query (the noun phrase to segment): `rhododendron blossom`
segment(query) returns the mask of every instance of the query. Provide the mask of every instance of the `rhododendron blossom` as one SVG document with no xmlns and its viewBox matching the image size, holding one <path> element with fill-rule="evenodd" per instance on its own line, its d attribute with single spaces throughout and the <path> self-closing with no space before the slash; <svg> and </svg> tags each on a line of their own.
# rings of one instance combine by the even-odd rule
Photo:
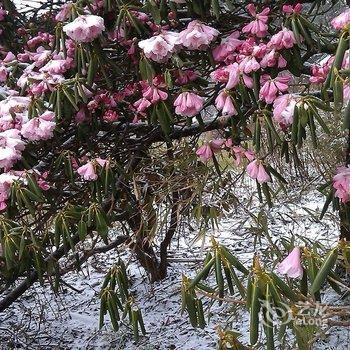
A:
<svg viewBox="0 0 350 350">
<path fill-rule="evenodd" d="M 227 328 L 219 331 L 218 347 L 275 348 L 280 334 L 286 345 L 295 346 L 299 328 L 296 322 L 289 322 L 286 333 L 277 317 L 265 328 L 265 301 L 276 307 L 276 300 L 292 307 L 306 300 L 311 306 L 324 296 L 324 283 L 328 289 L 329 275 L 312 276 L 312 258 L 320 273 L 325 260 L 325 248 L 305 238 L 307 264 L 302 267 L 301 248 L 295 247 L 283 261 L 279 253 L 296 240 L 289 224 L 298 207 L 304 206 L 307 198 L 314 202 L 316 187 L 326 196 L 324 208 L 318 195 L 312 206 L 322 216 L 328 210 L 339 211 L 339 225 L 330 228 L 330 236 L 339 226 L 341 241 L 334 250 L 332 273 L 338 261 L 347 265 L 346 253 L 350 239 L 349 221 L 350 191 L 350 63 L 350 10 L 337 1 L 307 0 L 301 5 L 295 1 L 145 0 L 40 1 L 39 7 L 13 0 L 0 4 L 0 313 L 12 303 L 37 281 L 60 292 L 65 273 L 89 265 L 95 254 L 108 254 L 118 258 L 105 260 L 106 278 L 98 285 L 101 307 L 99 328 L 110 324 L 121 332 L 131 318 L 136 347 L 149 341 L 152 347 L 158 338 L 145 335 L 137 345 L 138 331 L 144 333 L 138 289 L 128 278 L 137 263 L 143 270 L 135 278 L 157 283 L 169 274 L 169 253 L 175 239 L 189 241 L 213 230 L 210 242 L 203 236 L 204 251 L 195 249 L 196 259 L 206 259 L 195 278 L 193 273 L 182 278 L 183 306 L 193 327 L 210 329 L 210 311 L 225 313 L 226 308 L 209 308 L 201 306 L 228 301 L 230 293 L 241 304 L 250 306 L 251 337 L 236 338 L 236 332 Z M 216 241 L 219 220 L 232 215 L 236 232 L 229 241 L 245 239 L 235 253 L 226 247 L 225 234 Z M 274 225 L 276 212 L 287 225 L 281 236 L 271 242 L 265 227 Z M 287 281 L 294 298 L 290 298 L 283 287 L 283 279 L 302 277 L 304 268 L 303 288 Z M 278 213 L 284 193 L 292 192 L 291 204 Z M 304 327 L 305 340 L 319 337 L 314 328 Z M 233 256 L 243 248 L 246 252 L 243 263 Z M 212 292 L 202 295 L 200 288 L 206 274 L 205 287 Z M 307 237 L 307 225 L 301 225 L 301 236 Z M 5 329 L 16 322 L 5 317 Z M 47 346 L 47 337 L 43 337 L 37 345 Z M 330 14 L 342 12 L 331 22 Z M 153 322 L 145 322 L 145 328 L 154 327 Z M 303 220 L 312 213 L 303 210 Z M 304 177 L 304 166 L 312 170 Z M 251 285 L 253 302 L 249 305 Z M 279 278 L 273 270 L 285 275 Z M 196 349 L 206 344 L 193 344 Z M 302 203 L 298 192 L 303 193 Z"/>
<path fill-rule="evenodd" d="M 289 85 L 288 85 L 291 79 L 291 75 L 284 73 L 280 74 L 276 77 L 277 78 L 272 79 L 267 75 L 263 76 L 261 80 L 262 80 L 262 86 L 260 90 L 260 98 L 266 101 L 266 103 L 273 103 L 273 102 L 281 92 L 286 92 L 288 89 Z"/>
<path fill-rule="evenodd" d="M 82 15 L 78 17 L 72 22 L 67 24 L 63 27 L 63 31 L 72 39 L 79 42 L 90 42 L 97 38 L 105 29 L 104 22 L 103 18 L 95 15 Z"/>
<path fill-rule="evenodd" d="M 278 266 L 277 271 L 282 274 L 284 274 L 291 278 L 299 278 L 303 276 L 303 268 L 301 264 L 301 255 L 300 248 L 298 247 L 294 247 L 292 251 L 289 254 Z"/>
<path fill-rule="evenodd" d="M 212 158 L 214 154 L 219 152 L 222 148 L 225 142 L 225 140 L 221 139 L 216 139 L 215 140 L 211 140 L 211 141 L 206 143 L 197 149 L 196 153 L 198 157 L 199 157 L 201 161 L 206 162 Z"/>
<path fill-rule="evenodd" d="M 77 172 L 84 180 L 89 181 L 93 181 L 97 179 L 98 177 L 98 175 L 96 173 L 95 167 L 93 163 L 94 162 L 89 162 L 84 165 L 80 166 L 77 170 Z"/>
<path fill-rule="evenodd" d="M 161 63 L 167 61 L 174 52 L 178 49 L 179 45 L 179 34 L 175 32 L 166 31 L 162 31 L 159 35 L 154 36 L 148 39 L 143 40 L 138 43 L 138 45 L 143 51 L 146 57 L 153 60 L 153 61 Z"/>
<path fill-rule="evenodd" d="M 235 87 L 241 82 L 241 78 L 246 87 L 251 88 L 253 87 L 253 79 L 249 76 L 243 72 L 239 64 L 238 63 L 234 63 L 232 64 L 227 66 L 225 70 L 225 72 L 229 74 L 228 75 L 227 80 L 226 79 L 223 81 L 227 81 L 226 89 L 231 89 Z"/>
<path fill-rule="evenodd" d="M 221 44 L 214 48 L 212 54 L 213 52 L 213 57 L 215 61 L 220 62 L 225 62 L 226 60 L 230 60 L 233 53 L 241 46 L 242 42 L 242 40 L 238 39 L 240 35 L 239 31 L 235 31 L 226 38 L 222 40 Z"/>
<path fill-rule="evenodd" d="M 333 177 L 333 186 L 336 191 L 334 195 L 340 199 L 342 203 L 346 203 L 349 201 L 350 197 L 350 167 L 349 165 L 346 167 L 341 167 L 337 170 L 337 174 Z"/>
<path fill-rule="evenodd" d="M 245 158 L 251 162 L 252 161 L 255 159 L 255 155 L 253 151 L 244 149 L 243 147 L 239 146 L 232 146 L 231 149 L 235 159 L 235 165 L 238 166 L 239 166 L 244 158 Z"/>
<path fill-rule="evenodd" d="M 175 109 L 175 113 L 179 115 L 185 116 L 192 117 L 196 115 L 200 112 L 203 107 L 203 98 L 194 93 L 188 92 L 183 92 L 178 96 L 174 102 Z"/>
<path fill-rule="evenodd" d="M 334 18 L 331 22 L 331 24 L 335 29 L 339 30 L 344 29 L 349 26 L 350 22 L 350 9 L 348 9 L 342 13 L 338 16 Z"/>
<path fill-rule="evenodd" d="M 294 13 L 298 14 L 301 13 L 302 9 L 302 5 L 301 3 L 297 3 L 295 6 L 291 5 L 283 5 L 282 10 L 284 12 L 288 14 L 292 14 Z"/>
<path fill-rule="evenodd" d="M 247 173 L 252 179 L 256 179 L 259 184 L 264 183 L 272 181 L 270 176 L 265 169 L 265 168 L 261 161 L 257 159 L 256 159 L 254 160 L 248 164 L 246 169 Z"/>
<path fill-rule="evenodd" d="M 182 45 L 188 49 L 193 50 L 202 50 L 207 48 L 214 39 L 219 35 L 219 31 L 214 28 L 208 26 L 204 24 L 197 20 L 194 20 L 189 23 L 186 29 L 179 33 L 179 41 Z"/>
<path fill-rule="evenodd" d="M 89 181 L 93 181 L 97 180 L 98 176 L 96 171 L 96 167 L 98 166 L 103 167 L 108 166 L 109 162 L 108 160 L 100 158 L 96 158 L 95 160 L 89 161 L 85 164 L 81 166 L 76 169 L 77 172 L 84 180 Z"/>
<path fill-rule="evenodd" d="M 219 94 L 215 101 L 215 104 L 218 110 L 221 110 L 223 115 L 230 117 L 230 116 L 237 115 L 237 112 L 235 107 L 233 103 L 232 97 L 228 94 L 226 90 L 222 90 Z"/>
<path fill-rule="evenodd" d="M 291 48 L 292 47 L 296 44 L 296 40 L 293 31 L 292 31 L 287 28 L 283 28 L 281 31 L 273 35 L 270 40 L 269 45 L 273 47 L 278 50 Z"/>
<path fill-rule="evenodd" d="M 291 94 L 286 94 L 278 97 L 274 100 L 273 105 L 273 117 L 277 122 L 283 126 L 288 126 L 292 124 L 293 123 L 294 109 L 297 103 L 297 98 L 295 95 Z"/>
<path fill-rule="evenodd" d="M 250 33 L 260 38 L 264 37 L 267 35 L 268 25 L 267 27 L 268 17 L 269 12 L 270 14 L 270 10 L 269 8 L 265 8 L 261 13 L 256 13 L 256 9 L 254 4 L 249 4 L 247 7 L 247 11 L 256 19 L 254 20 L 242 28 L 243 33 Z"/>
<path fill-rule="evenodd" d="M 12 182 L 19 179 L 19 176 L 10 174 L 8 173 L 4 173 L 0 174 L 0 211 L 4 210 L 7 206 L 6 201 L 8 199 Z"/>
<path fill-rule="evenodd" d="M 54 112 L 46 111 L 38 117 L 32 119 L 22 125 L 21 134 L 29 140 L 34 141 L 41 140 L 45 140 L 49 139 L 53 137 L 53 131 L 56 125 L 54 121 L 55 117 Z"/>
</svg>

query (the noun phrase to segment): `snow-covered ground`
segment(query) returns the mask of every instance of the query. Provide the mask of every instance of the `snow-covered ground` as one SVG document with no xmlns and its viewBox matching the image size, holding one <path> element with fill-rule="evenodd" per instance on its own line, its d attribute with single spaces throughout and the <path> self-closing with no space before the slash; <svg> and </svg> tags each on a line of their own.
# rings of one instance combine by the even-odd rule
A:
<svg viewBox="0 0 350 350">
<path fill-rule="evenodd" d="M 217 343 L 216 326 L 226 327 L 227 319 L 231 328 L 241 332 L 244 344 L 248 342 L 248 325 L 249 319 L 246 311 L 241 306 L 213 305 L 211 309 L 213 316 L 205 330 L 194 329 L 190 326 L 186 314 L 180 315 L 180 290 L 182 275 L 194 276 L 201 264 L 193 261 L 204 257 L 210 234 L 229 247 L 240 257 L 241 261 L 249 263 L 254 253 L 254 231 L 256 240 L 261 240 L 260 249 L 266 249 L 270 244 L 294 235 L 299 244 L 310 238 L 331 247 L 336 242 L 338 229 L 336 219 L 330 214 L 321 223 L 317 218 L 323 204 L 323 197 L 314 193 L 311 199 L 301 198 L 296 205 L 286 201 L 267 212 L 271 240 L 257 230 L 253 220 L 242 220 L 243 209 L 221 221 L 219 229 L 209 233 L 205 241 L 199 240 L 193 243 L 196 232 L 181 237 L 171 249 L 171 264 L 167 278 L 160 283 L 150 284 L 143 270 L 139 268 L 136 262 L 131 261 L 127 269 L 132 281 L 132 291 L 142 310 L 147 331 L 147 336 L 143 336 L 138 344 L 132 343 L 132 333 L 127 324 L 116 333 L 112 331 L 109 324 L 98 330 L 99 303 L 98 293 L 105 274 L 108 269 L 119 256 L 126 257 L 128 253 L 123 249 L 91 258 L 79 273 L 70 273 L 64 276 L 64 281 L 70 286 L 64 287 L 64 293 L 55 296 L 48 286 L 44 288 L 37 285 L 5 312 L 0 315 L 0 349 L 122 349 L 129 350 L 133 349 L 146 350 L 156 349 L 167 350 L 175 349 L 188 350 L 198 350 L 215 349 Z M 328 335 L 320 338 L 314 348 L 318 350 L 332 349 L 343 350 L 349 349 L 350 330 L 342 328 L 333 328 Z M 283 344 L 280 349 L 292 349 L 292 344 Z M 332 302 L 336 301 L 334 294 Z"/>
</svg>

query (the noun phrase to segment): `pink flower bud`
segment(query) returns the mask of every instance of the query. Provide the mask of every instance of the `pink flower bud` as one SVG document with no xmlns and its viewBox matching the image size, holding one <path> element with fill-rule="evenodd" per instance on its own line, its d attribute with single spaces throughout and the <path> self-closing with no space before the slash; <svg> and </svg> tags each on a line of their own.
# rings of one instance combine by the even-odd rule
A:
<svg viewBox="0 0 350 350">
<path fill-rule="evenodd" d="M 297 278 L 302 277 L 303 273 L 303 268 L 301 264 L 301 256 L 300 249 L 299 247 L 295 247 L 289 254 L 278 266 L 277 271 L 282 274 L 284 274 L 291 278 Z"/>
</svg>

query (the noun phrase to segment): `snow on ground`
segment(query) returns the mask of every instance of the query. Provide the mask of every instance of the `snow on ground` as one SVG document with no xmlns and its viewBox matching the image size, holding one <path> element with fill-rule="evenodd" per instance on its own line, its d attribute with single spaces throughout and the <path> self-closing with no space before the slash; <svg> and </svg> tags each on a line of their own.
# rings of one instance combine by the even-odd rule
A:
<svg viewBox="0 0 350 350">
<path fill-rule="evenodd" d="M 256 240 L 261 241 L 260 249 L 266 249 L 269 245 L 294 234 L 298 244 L 307 238 L 316 240 L 330 247 L 337 240 L 337 219 L 330 214 L 321 223 L 317 218 L 323 204 L 323 197 L 317 194 L 296 200 L 285 199 L 284 203 L 266 211 L 268 217 L 270 241 L 256 228 L 256 224 L 251 220 L 242 220 L 246 214 L 243 208 L 238 208 L 237 212 L 222 220 L 218 229 L 209 233 L 206 240 L 198 240 L 193 243 L 196 232 L 182 236 L 171 249 L 170 254 L 172 261 L 167 278 L 161 282 L 150 285 L 143 270 L 133 261 L 127 266 L 132 283 L 132 291 L 142 310 L 148 334 L 136 345 L 131 341 L 132 333 L 127 324 L 117 333 L 112 331 L 109 324 L 98 330 L 99 305 L 98 293 L 105 274 L 108 269 L 119 256 L 127 257 L 128 252 L 121 250 L 91 258 L 79 273 L 70 273 L 64 276 L 64 281 L 76 290 L 63 286 L 64 292 L 57 296 L 47 287 L 36 286 L 4 313 L 0 314 L 0 349 L 77 349 L 170 350 L 174 349 L 189 350 L 204 350 L 215 349 L 217 342 L 216 329 L 218 325 L 226 327 L 226 319 L 230 322 L 229 326 L 241 332 L 243 343 L 247 343 L 249 318 L 246 311 L 241 307 L 214 304 L 211 311 L 220 316 L 213 316 L 205 330 L 193 329 L 190 325 L 186 315 L 180 316 L 180 290 L 182 274 L 193 277 L 201 263 L 191 261 L 204 257 L 210 234 L 234 251 L 242 261 L 249 264 L 254 253 L 254 231 Z M 320 350 L 332 349 L 343 350 L 349 349 L 350 330 L 333 328 L 329 335 L 315 345 L 315 349 Z M 292 344 L 287 343 L 280 345 L 281 349 L 292 349 Z M 187 258 L 192 262 L 182 262 Z"/>
</svg>

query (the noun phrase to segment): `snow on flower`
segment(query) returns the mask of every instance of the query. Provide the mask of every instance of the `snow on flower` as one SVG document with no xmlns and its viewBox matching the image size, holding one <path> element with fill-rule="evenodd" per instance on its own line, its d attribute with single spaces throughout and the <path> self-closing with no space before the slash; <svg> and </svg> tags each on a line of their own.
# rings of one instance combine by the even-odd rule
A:
<svg viewBox="0 0 350 350">
<path fill-rule="evenodd" d="M 343 12 L 332 20 L 331 23 L 331 24 L 335 29 L 340 30 L 345 28 L 349 26 L 350 22 L 350 9 L 347 9 L 347 10 Z"/>
<path fill-rule="evenodd" d="M 273 117 L 280 125 L 284 126 L 288 126 L 292 124 L 293 122 L 294 110 L 297 103 L 297 98 L 295 95 L 291 94 L 286 94 L 280 96 L 276 98 L 273 104 Z"/>
<path fill-rule="evenodd" d="M 63 31 L 72 39 L 79 42 L 90 42 L 97 38 L 105 29 L 104 20 L 103 18 L 95 15 L 82 15 L 77 17 L 74 21 L 63 26 Z"/>
<path fill-rule="evenodd" d="M 166 31 L 162 31 L 159 35 L 154 36 L 148 39 L 143 40 L 138 43 L 138 45 L 143 51 L 146 57 L 156 62 L 162 63 L 167 61 L 170 57 L 177 49 L 179 46 L 179 34 L 175 32 Z"/>
<path fill-rule="evenodd" d="M 15 129 L 10 129 L 4 131 L 0 133 L 0 168 L 9 169 L 13 166 L 14 163 L 21 158 L 21 153 L 24 149 L 24 142 L 21 138 L 19 130 Z"/>
<path fill-rule="evenodd" d="M 42 67 L 39 71 L 42 72 L 47 72 L 53 74 L 62 74 L 72 67 L 73 63 L 73 59 L 68 57 L 67 59 L 57 59 L 51 60 Z"/>
<path fill-rule="evenodd" d="M 22 125 L 21 134 L 30 141 L 45 140 L 49 139 L 53 137 L 53 131 L 56 125 L 57 124 L 53 121 L 55 117 L 54 113 L 50 111 L 46 111 L 38 117 L 33 118 L 29 120 L 29 121 Z"/>
<path fill-rule="evenodd" d="M 194 20 L 189 23 L 186 29 L 179 33 L 179 41 L 182 45 L 188 49 L 193 50 L 201 50 L 205 49 L 209 46 L 211 42 L 215 40 L 218 35 L 220 34 L 218 30 L 204 24 L 198 20 Z"/>
<path fill-rule="evenodd" d="M 19 179 L 19 176 L 10 174 L 8 173 L 4 173 L 0 174 L 0 211 L 4 210 L 7 206 L 6 201 L 10 195 L 10 191 L 11 185 L 14 181 Z"/>
</svg>

